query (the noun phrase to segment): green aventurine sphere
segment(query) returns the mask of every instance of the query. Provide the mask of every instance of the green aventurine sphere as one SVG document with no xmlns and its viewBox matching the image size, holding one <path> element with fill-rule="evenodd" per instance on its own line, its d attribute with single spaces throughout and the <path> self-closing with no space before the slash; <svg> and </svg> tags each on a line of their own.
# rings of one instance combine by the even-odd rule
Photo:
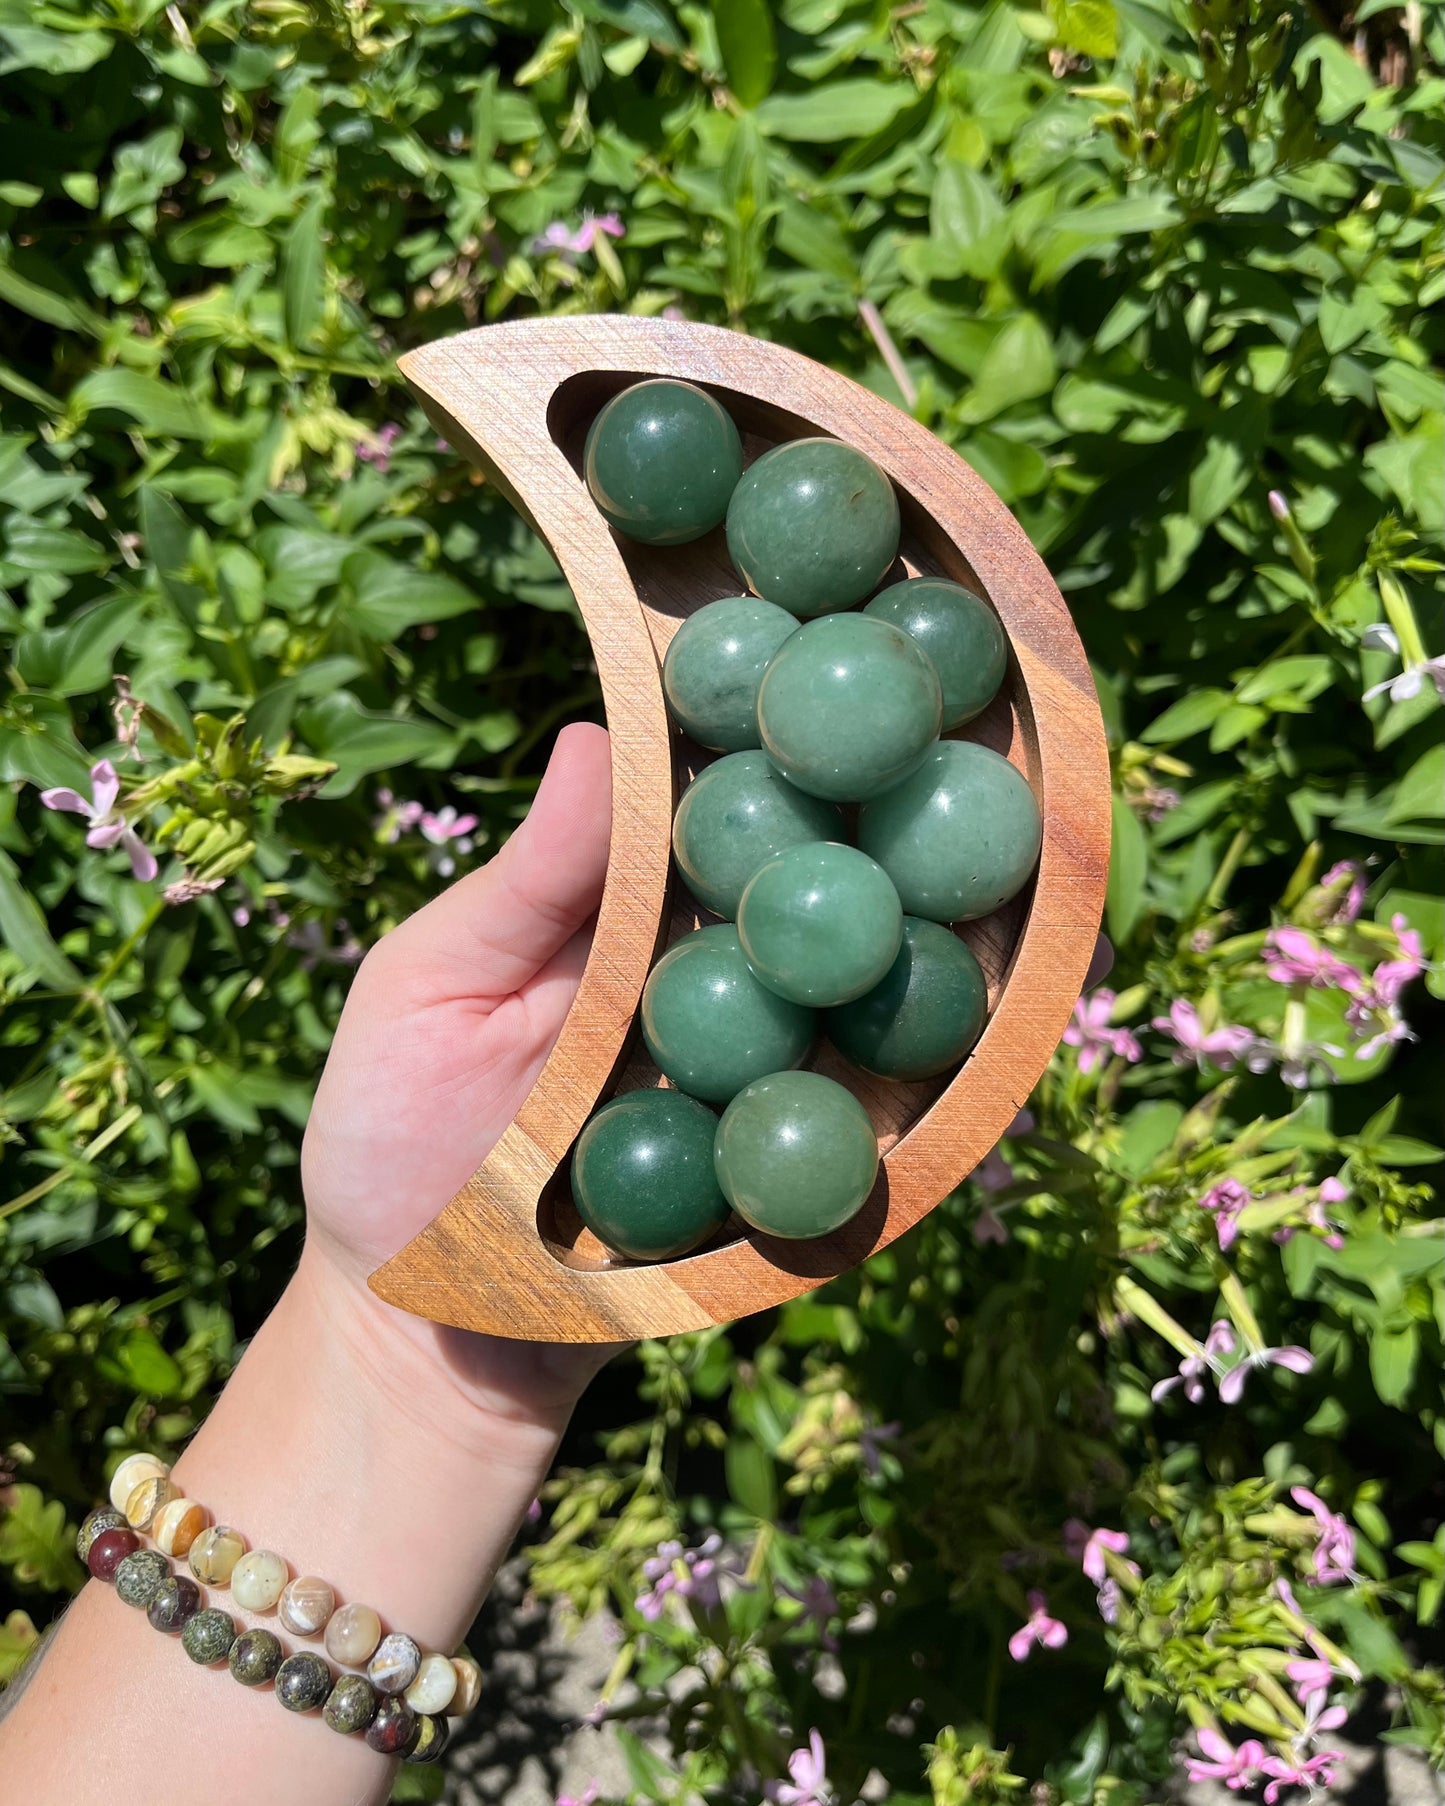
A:
<svg viewBox="0 0 1445 1806">
<path fill-rule="evenodd" d="M 783 642 L 799 627 L 798 619 L 773 604 L 751 595 L 713 601 L 683 622 L 667 649 L 662 679 L 670 712 L 683 730 L 702 746 L 729 752 L 758 747 L 757 692 L 767 666 Z"/>
<path fill-rule="evenodd" d="M 711 1158 L 718 1118 L 702 1104 L 673 1090 L 636 1090 L 612 1099 L 593 1115 L 578 1138 L 572 1161 L 572 1192 L 579 1214 L 588 1228 L 611 1249 L 631 1259 L 654 1261 L 681 1255 L 708 1238 L 725 1220 L 729 1210 L 718 1186 Z"/>
<path fill-rule="evenodd" d="M 737 485 L 727 510 L 727 540 L 734 563 L 757 594 L 802 618 L 855 606 L 878 585 L 897 556 L 900 534 L 899 505 L 889 480 L 869 458 L 837 439 L 811 438 L 781 444 L 755 461 Z"/>
<path fill-rule="evenodd" d="M 975 718 L 992 700 L 1003 682 L 1007 661 L 1007 642 L 1000 622 L 986 602 L 962 586 L 941 579 L 915 578 L 889 587 L 867 604 L 863 613 L 894 624 L 910 635 L 925 651 L 939 675 L 943 700 L 943 732 Z"/>
<path fill-rule="evenodd" d="M 589 432 L 583 458 L 585 482 L 600 512 L 618 532 L 648 545 L 677 545 L 697 539 L 721 522 L 742 472 L 741 441 L 729 414 L 710 395 L 692 385 L 660 379 L 635 384 L 614 397 L 599 413 Z"/>
<path fill-rule="evenodd" d="M 903 914 L 894 885 L 879 865 L 852 846 L 816 841 L 789 849 L 764 865 L 747 885 L 738 911 L 737 932 L 752 972 L 773 992 L 796 1003 L 824 1007 L 846 1003 L 876 986 L 892 966 L 901 942 Z"/>
<path fill-rule="evenodd" d="M 908 913 L 941 922 L 968 920 L 989 914 L 1021 890 L 1038 863 L 1042 834 L 1040 812 L 1026 779 L 1000 755 L 972 742 L 942 740 L 931 750 L 918 770 L 885 795 L 865 804 L 859 815 L 858 844 L 888 872 Z"/>
<path fill-rule="evenodd" d="M 698 775 L 685 791 L 674 818 L 673 847 L 677 867 L 692 894 L 706 908 L 726 918 L 735 918 L 743 889 L 760 866 L 790 846 L 810 841 L 840 839 L 844 831 L 843 814 L 837 807 L 790 786 L 764 752 L 750 749 L 717 760 Z"/>
<path fill-rule="evenodd" d="M 824 1026 L 829 1040 L 852 1062 L 867 1071 L 895 1080 L 916 1080 L 939 1074 L 961 1061 L 980 1036 L 987 1017 L 987 988 L 975 955 L 949 929 L 929 920 L 907 917 L 898 956 L 880 983 L 862 996 L 831 1011 Z"/>
<path fill-rule="evenodd" d="M 878 1163 L 878 1139 L 866 1112 L 849 1090 L 817 1073 L 789 1071 L 762 1077 L 738 1094 L 726 1110 L 716 1133 L 715 1162 L 721 1187 L 737 1213 L 755 1229 L 786 1239 L 804 1239 L 831 1233 L 856 1214 L 872 1190 Z"/>
<path fill-rule="evenodd" d="M 805 625 L 784 644 L 767 669 L 759 692 L 758 717 L 762 746 L 785 777 L 800 790 L 835 801 L 864 800 L 885 792 L 915 769 L 940 730 L 942 700 L 938 676 L 924 650 L 901 628 L 863 614 L 837 614 Z"/>
<path fill-rule="evenodd" d="M 712 1102 L 727 1102 L 753 1079 L 798 1065 L 811 1045 L 817 1028 L 813 1011 L 781 997 L 763 985 L 750 969 L 734 927 L 719 925 L 698 930 L 676 943 L 651 972 L 642 995 L 641 1024 L 647 1050 L 661 1071 L 681 1090 Z"/>
</svg>

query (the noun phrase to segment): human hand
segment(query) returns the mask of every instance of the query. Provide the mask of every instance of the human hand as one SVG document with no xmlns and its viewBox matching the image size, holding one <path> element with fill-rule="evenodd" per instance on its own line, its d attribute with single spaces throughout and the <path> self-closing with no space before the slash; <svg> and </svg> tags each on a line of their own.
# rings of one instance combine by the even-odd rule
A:
<svg viewBox="0 0 1445 1806">
<path fill-rule="evenodd" d="M 438 1327 L 385 1305 L 366 1289 L 366 1276 L 419 1232 L 474 1173 L 531 1090 L 571 1004 L 587 957 L 607 863 L 610 828 L 610 766 L 607 733 L 579 723 L 562 730 L 529 816 L 489 864 L 463 878 L 376 944 L 356 975 L 317 1093 L 303 1148 L 302 1173 L 308 1211 L 307 1257 L 365 1335 L 418 1343 L 437 1355 L 439 1374 L 459 1387 L 464 1398 L 510 1415 L 561 1421 L 610 1349 L 511 1342 Z"/>
</svg>

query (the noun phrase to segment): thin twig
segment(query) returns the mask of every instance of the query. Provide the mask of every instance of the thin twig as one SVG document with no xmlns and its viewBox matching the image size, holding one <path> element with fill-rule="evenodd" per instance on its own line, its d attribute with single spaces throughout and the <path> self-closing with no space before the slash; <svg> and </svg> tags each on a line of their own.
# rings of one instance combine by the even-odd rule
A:
<svg viewBox="0 0 1445 1806">
<path fill-rule="evenodd" d="M 859 316 L 898 386 L 906 406 L 911 410 L 917 405 L 918 391 L 876 306 L 868 299 L 859 302 Z"/>
</svg>

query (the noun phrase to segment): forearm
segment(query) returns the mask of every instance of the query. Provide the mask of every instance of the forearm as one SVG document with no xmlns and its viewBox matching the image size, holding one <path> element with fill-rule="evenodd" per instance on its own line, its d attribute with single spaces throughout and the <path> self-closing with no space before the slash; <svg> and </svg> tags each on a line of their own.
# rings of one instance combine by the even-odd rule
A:
<svg viewBox="0 0 1445 1806">
<path fill-rule="evenodd" d="M 294 1574 L 316 1574 L 332 1584 L 339 1602 L 364 1602 L 427 1648 L 451 1652 L 462 1638 L 554 1455 L 572 1391 L 564 1378 L 551 1390 L 555 1403 L 514 1408 L 505 1392 L 470 1384 L 460 1342 L 449 1364 L 420 1327 L 401 1323 L 381 1304 L 358 1304 L 354 1281 L 339 1277 L 324 1258 L 310 1252 L 207 1421 L 175 1468 L 176 1484 L 257 1547 L 284 1555 Z M 310 1715 L 285 1712 L 267 1688 L 253 1691 L 235 1682 L 225 1668 L 202 1669 L 105 1585 L 91 1581 L 74 1604 L 33 1680 L 0 1732 L 0 1758 L 9 1796 L 33 1806 L 108 1806 L 117 1799 L 194 1806 L 385 1801 L 396 1764 Z M 244 1625 L 276 1622 L 239 1612 L 225 1589 L 202 1590 Z M 320 1649 L 319 1641 L 279 1632 L 288 1647 Z M 518 1364 L 547 1359 L 551 1351 L 517 1349 Z"/>
</svg>

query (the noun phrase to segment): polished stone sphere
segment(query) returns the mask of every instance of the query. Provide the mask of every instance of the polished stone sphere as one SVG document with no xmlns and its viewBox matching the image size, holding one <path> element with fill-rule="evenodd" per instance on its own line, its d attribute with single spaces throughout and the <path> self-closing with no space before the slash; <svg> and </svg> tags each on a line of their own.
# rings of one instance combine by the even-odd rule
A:
<svg viewBox="0 0 1445 1806">
<path fill-rule="evenodd" d="M 710 602 L 684 621 L 670 643 L 664 660 L 663 681 L 669 710 L 677 724 L 701 746 L 729 752 L 758 747 L 757 694 L 765 669 L 783 642 L 799 627 L 796 617 L 756 596 L 743 596 Z"/>
<path fill-rule="evenodd" d="M 727 540 L 732 559 L 755 593 L 803 618 L 857 605 L 879 584 L 897 556 L 900 534 L 899 506 L 891 484 L 878 466 L 856 449 L 832 438 L 809 438 L 778 445 L 755 462 L 738 483 L 727 509 Z"/>
<path fill-rule="evenodd" d="M 714 1234 L 729 1212 L 717 1182 L 711 1158 L 718 1118 L 704 1105 L 674 1090 L 641 1089 L 611 1099 L 592 1116 L 579 1137 L 572 1160 L 572 1195 L 582 1221 L 607 1247 L 632 1260 L 657 1261 L 681 1255 Z"/>
<path fill-rule="evenodd" d="M 821 1008 L 849 1002 L 878 984 L 898 954 L 904 917 L 894 885 L 879 865 L 854 847 L 828 842 L 813 842 L 791 848 L 763 865 L 746 887 L 739 907 L 737 933 L 751 969 L 767 988 L 795 1003 Z"/>
<path fill-rule="evenodd" d="M 674 819 L 673 846 L 676 865 L 692 895 L 706 908 L 725 918 L 734 919 L 745 885 L 761 865 L 790 846 L 809 841 L 839 839 L 844 834 L 844 818 L 837 806 L 799 791 L 784 779 L 767 755 L 758 749 L 724 756 L 703 770 L 685 790 Z"/>
<path fill-rule="evenodd" d="M 829 1011 L 824 1030 L 834 1046 L 852 1062 L 870 1072 L 894 1080 L 918 1080 L 941 1073 L 958 1064 L 976 1043 L 987 1019 L 987 985 L 975 956 L 950 929 L 930 921 L 908 916 L 904 921 L 901 947 L 891 967 L 875 987 L 853 1001 Z"/>
<path fill-rule="evenodd" d="M 769 990 L 752 972 L 733 926 L 719 925 L 698 930 L 677 942 L 654 968 L 644 988 L 641 1009 L 642 1032 L 649 1054 L 666 1077 L 682 1091 L 714 1103 L 725 1103 L 754 1078 L 796 1066 L 805 1056 L 817 1032 L 814 1012 Z"/>
<path fill-rule="evenodd" d="M 658 379 L 634 384 L 611 399 L 598 414 L 588 434 L 583 461 L 585 482 L 600 512 L 619 533 L 648 545 L 677 545 L 697 539 L 722 521 L 742 471 L 741 441 L 730 416 L 714 398 L 690 384 Z"/>
<path fill-rule="evenodd" d="M 946 732 L 976 717 L 993 699 L 1002 684 L 1007 664 L 1008 644 L 998 617 L 985 601 L 964 587 L 941 579 L 914 578 L 884 590 L 865 606 L 865 615 L 892 623 L 910 635 L 927 654 L 939 677 L 943 701 L 942 729 Z"/>
<path fill-rule="evenodd" d="M 1025 778 L 999 754 L 969 741 L 942 740 L 929 752 L 920 768 L 888 793 L 866 804 L 859 814 L 858 843 L 892 878 L 906 912 L 941 923 L 986 916 L 1014 896 L 1031 877 L 1040 856 L 1042 829 L 1039 807 Z"/>
<path fill-rule="evenodd" d="M 808 624 L 786 641 L 769 665 L 759 690 L 758 717 L 762 746 L 784 776 L 800 790 L 834 801 L 862 800 L 880 795 L 915 770 L 939 732 L 943 704 L 938 677 L 926 653 L 903 629 L 863 614 L 835 614 Z"/>
<path fill-rule="evenodd" d="M 750 1084 L 731 1102 L 718 1127 L 714 1158 L 720 1183 L 735 1211 L 754 1228 L 781 1238 L 804 1239 L 831 1233 L 856 1214 L 873 1188 L 879 1157 L 875 1131 L 863 1106 L 840 1084 L 814 1072 L 775 1073 Z"/>
</svg>

